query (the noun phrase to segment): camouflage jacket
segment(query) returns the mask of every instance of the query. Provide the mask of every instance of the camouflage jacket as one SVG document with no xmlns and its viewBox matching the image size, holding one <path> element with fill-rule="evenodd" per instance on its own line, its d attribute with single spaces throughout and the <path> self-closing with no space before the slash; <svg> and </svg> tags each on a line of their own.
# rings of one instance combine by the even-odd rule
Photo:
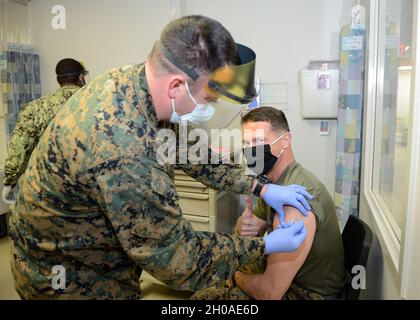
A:
<svg viewBox="0 0 420 320">
<path fill-rule="evenodd" d="M 78 86 L 69 85 L 60 88 L 51 94 L 47 96 L 42 97 L 27 104 L 21 112 L 17 123 L 12 135 L 8 151 L 8 156 L 5 163 L 4 185 L 15 185 L 25 170 L 31 154 L 38 142 L 42 134 L 59 109 L 76 91 L 80 89 Z"/>
<path fill-rule="evenodd" d="M 136 299 L 140 297 L 139 278 L 142 269 L 174 288 L 182 290 L 196 290 L 215 285 L 231 277 L 236 269 L 254 261 L 265 252 L 264 240 L 256 238 L 245 239 L 235 236 L 194 231 L 188 221 L 183 218 L 173 180 L 173 166 L 159 164 L 156 156 L 158 123 L 147 84 L 143 65 L 130 65 L 104 74 L 79 91 L 71 98 L 45 131 L 28 164 L 28 168 L 19 183 L 17 202 L 10 221 L 12 267 L 17 291 L 23 298 L 118 299 Z M 250 193 L 252 178 L 244 175 L 242 168 L 231 165 L 186 165 L 179 168 L 213 188 L 245 193 Z M 53 290 L 52 284 L 55 274 L 51 271 L 56 264 L 65 268 L 66 289 Z"/>
</svg>

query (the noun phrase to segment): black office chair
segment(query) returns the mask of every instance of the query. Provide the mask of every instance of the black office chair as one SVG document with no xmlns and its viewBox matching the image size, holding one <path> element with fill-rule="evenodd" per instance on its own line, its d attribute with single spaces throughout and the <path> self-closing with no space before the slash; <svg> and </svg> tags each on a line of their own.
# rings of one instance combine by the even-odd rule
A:
<svg viewBox="0 0 420 320">
<path fill-rule="evenodd" d="M 8 232 L 7 231 L 7 215 L 5 214 L 0 214 L 0 238 L 1 238 L 6 236 Z"/>
<path fill-rule="evenodd" d="M 373 241 L 373 235 L 371 230 L 368 225 L 358 218 L 354 216 L 350 216 L 346 224 L 342 234 L 342 238 L 344 247 L 345 265 L 346 270 L 352 275 L 352 268 L 357 265 L 363 266 L 366 269 L 369 252 Z M 355 289 L 351 286 L 351 280 L 345 290 L 345 300 L 359 300 L 360 289 Z"/>
</svg>

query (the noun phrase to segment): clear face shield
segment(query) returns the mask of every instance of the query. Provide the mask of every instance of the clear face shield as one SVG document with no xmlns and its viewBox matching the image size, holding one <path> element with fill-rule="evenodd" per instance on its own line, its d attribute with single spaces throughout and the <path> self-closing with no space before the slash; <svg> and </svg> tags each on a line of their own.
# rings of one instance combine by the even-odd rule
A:
<svg viewBox="0 0 420 320">
<path fill-rule="evenodd" d="M 241 65 L 227 65 L 216 70 L 210 74 L 205 89 L 207 98 L 215 102 L 209 103 L 215 108 L 215 113 L 211 119 L 196 126 L 207 130 L 227 128 L 250 103 L 258 96 L 254 86 L 256 53 L 253 50 L 241 44 L 236 44 L 241 61 Z M 165 48 L 162 43 L 159 43 L 160 50 L 167 59 L 194 80 L 199 78 L 197 71 L 187 66 Z"/>
<path fill-rule="evenodd" d="M 256 56 L 253 50 L 240 44 L 236 44 L 241 61 L 241 65 L 233 65 L 225 66 L 214 71 L 210 76 L 206 89 L 209 95 L 222 98 L 234 104 L 239 104 L 246 105 L 252 102 L 256 98 L 257 94 L 254 86 L 255 72 L 255 62 Z"/>
</svg>

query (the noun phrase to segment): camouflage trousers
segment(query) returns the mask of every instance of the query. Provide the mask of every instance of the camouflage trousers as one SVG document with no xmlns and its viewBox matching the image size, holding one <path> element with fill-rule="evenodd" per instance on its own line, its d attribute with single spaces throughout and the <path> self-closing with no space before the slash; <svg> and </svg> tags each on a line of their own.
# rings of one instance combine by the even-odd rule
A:
<svg viewBox="0 0 420 320">
<path fill-rule="evenodd" d="M 234 280 L 229 279 L 222 285 L 201 290 L 196 292 L 190 299 L 195 300 L 252 300 L 247 294 L 234 284 Z M 283 300 L 325 300 L 325 297 L 315 292 L 304 289 L 293 283 L 292 283 L 288 290 L 283 297 Z M 238 271 L 245 273 L 263 274 L 266 266 L 266 258 L 264 257 L 255 263 L 247 266 Z"/>
<path fill-rule="evenodd" d="M 248 295 L 237 286 L 233 286 L 226 282 L 226 285 L 218 287 L 214 287 L 206 289 L 201 290 L 195 293 L 190 299 L 195 300 L 252 300 Z M 326 300 L 323 296 L 317 293 L 306 290 L 292 283 L 290 287 L 284 296 L 282 300 Z"/>
</svg>

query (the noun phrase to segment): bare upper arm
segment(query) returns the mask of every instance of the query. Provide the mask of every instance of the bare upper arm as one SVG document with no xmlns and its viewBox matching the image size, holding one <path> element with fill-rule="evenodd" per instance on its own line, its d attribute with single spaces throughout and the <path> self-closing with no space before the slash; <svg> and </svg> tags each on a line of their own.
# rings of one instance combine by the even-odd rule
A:
<svg viewBox="0 0 420 320">
<path fill-rule="evenodd" d="M 296 209 L 292 207 L 285 207 L 284 209 L 286 221 L 303 220 L 306 228 L 307 234 L 306 240 L 302 244 L 299 249 L 292 253 L 287 253 L 271 254 L 268 259 L 267 267 L 264 274 L 273 285 L 271 289 L 275 297 L 273 298 L 281 299 L 290 286 L 297 273 L 304 263 L 311 249 L 316 229 L 316 219 L 314 214 L 312 213 L 305 217 Z M 273 224 L 274 229 L 277 227 L 279 222 L 277 213 Z"/>
</svg>

